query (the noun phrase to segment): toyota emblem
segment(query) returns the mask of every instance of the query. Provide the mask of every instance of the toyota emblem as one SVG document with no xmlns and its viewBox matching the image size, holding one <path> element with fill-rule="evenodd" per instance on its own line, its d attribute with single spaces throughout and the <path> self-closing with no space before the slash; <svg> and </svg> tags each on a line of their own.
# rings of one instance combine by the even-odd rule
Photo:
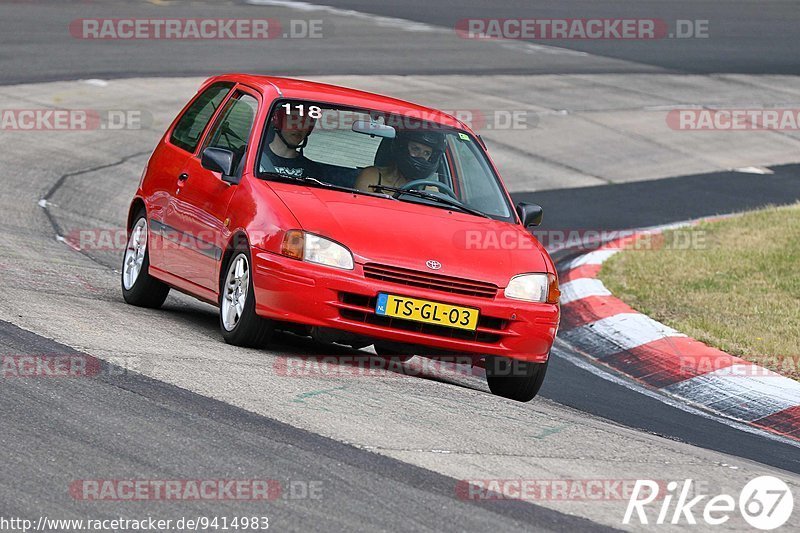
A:
<svg viewBox="0 0 800 533">
<path fill-rule="evenodd" d="M 425 263 L 427 267 L 433 270 L 437 270 L 441 269 L 442 265 L 441 263 L 435 260 L 429 260 Z"/>
</svg>

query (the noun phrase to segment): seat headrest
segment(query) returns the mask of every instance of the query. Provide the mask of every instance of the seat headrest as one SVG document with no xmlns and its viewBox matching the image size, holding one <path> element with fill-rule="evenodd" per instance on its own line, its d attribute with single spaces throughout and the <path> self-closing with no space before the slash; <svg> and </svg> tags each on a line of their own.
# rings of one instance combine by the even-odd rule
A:
<svg viewBox="0 0 800 533">
<path fill-rule="evenodd" d="M 381 167 L 387 167 L 391 165 L 392 161 L 392 156 L 391 151 L 393 139 L 387 138 L 383 138 L 376 152 L 373 165 Z"/>
</svg>

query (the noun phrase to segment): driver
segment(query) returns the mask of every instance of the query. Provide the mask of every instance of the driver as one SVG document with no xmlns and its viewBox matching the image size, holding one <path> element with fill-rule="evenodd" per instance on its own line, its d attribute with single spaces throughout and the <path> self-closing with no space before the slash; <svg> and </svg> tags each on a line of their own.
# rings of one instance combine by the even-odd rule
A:
<svg viewBox="0 0 800 533">
<path fill-rule="evenodd" d="M 400 187 L 412 181 L 428 178 L 437 169 L 445 147 L 444 135 L 440 132 L 421 130 L 404 130 L 398 132 L 391 145 L 392 161 L 390 165 L 386 167 L 372 166 L 364 168 L 356 179 L 355 188 L 365 191 L 374 192 L 372 186 L 381 185 Z"/>
<path fill-rule="evenodd" d="M 261 172 L 275 172 L 282 175 L 293 177 L 311 177 L 320 178 L 321 170 L 318 164 L 304 156 L 303 151 L 317 120 L 301 115 L 297 107 L 293 107 L 288 114 L 283 106 L 279 106 L 273 113 L 267 136 L 268 143 L 263 147 L 260 168 Z"/>
</svg>

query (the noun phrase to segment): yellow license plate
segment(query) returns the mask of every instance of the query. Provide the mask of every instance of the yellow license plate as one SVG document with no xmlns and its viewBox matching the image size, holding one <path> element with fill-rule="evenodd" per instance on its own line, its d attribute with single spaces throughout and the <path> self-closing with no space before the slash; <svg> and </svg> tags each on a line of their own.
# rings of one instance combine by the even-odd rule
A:
<svg viewBox="0 0 800 533">
<path fill-rule="evenodd" d="M 477 327 L 479 313 L 478 309 L 456 306 L 419 299 L 379 293 L 377 299 L 376 314 L 426 323 L 474 331 Z"/>
</svg>

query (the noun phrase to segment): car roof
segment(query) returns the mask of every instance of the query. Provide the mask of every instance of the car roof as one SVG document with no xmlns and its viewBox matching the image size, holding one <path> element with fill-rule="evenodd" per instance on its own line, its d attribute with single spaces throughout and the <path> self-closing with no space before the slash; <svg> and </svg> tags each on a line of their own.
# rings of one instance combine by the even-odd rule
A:
<svg viewBox="0 0 800 533">
<path fill-rule="evenodd" d="M 263 91 L 276 90 L 285 98 L 316 101 L 370 109 L 419 118 L 472 132 L 470 128 L 453 116 L 438 110 L 388 96 L 330 84 L 292 78 L 245 74 L 226 74 L 209 78 L 204 85 L 221 81 L 234 81 L 258 88 Z"/>
</svg>

